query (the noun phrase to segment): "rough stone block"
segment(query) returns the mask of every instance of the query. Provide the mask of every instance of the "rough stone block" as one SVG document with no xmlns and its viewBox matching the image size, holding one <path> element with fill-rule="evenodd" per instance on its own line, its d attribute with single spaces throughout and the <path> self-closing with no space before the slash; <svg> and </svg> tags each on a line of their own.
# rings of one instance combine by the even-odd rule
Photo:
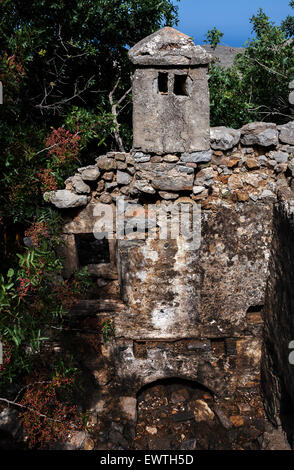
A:
<svg viewBox="0 0 294 470">
<path fill-rule="evenodd" d="M 126 185 L 130 184 L 132 177 L 126 172 L 125 172 L 118 170 L 117 173 L 117 184 L 125 186 Z"/>
<path fill-rule="evenodd" d="M 97 165 L 99 169 L 108 171 L 111 170 L 116 169 L 116 160 L 115 160 L 112 158 L 108 158 L 108 157 L 104 155 L 102 156 L 101 156 L 96 159 Z"/>
<path fill-rule="evenodd" d="M 194 174 L 194 170 L 190 169 L 193 173 L 189 174 L 180 172 L 176 163 L 171 164 L 167 163 L 153 163 L 144 163 L 136 164 L 136 170 L 139 171 L 142 178 L 147 181 L 150 181 L 151 186 L 155 189 L 162 191 L 173 191 L 192 190 L 193 186 Z M 139 185 L 137 181 L 136 186 Z"/>
<path fill-rule="evenodd" d="M 198 186 L 203 186 L 208 187 L 212 185 L 214 181 L 214 172 L 213 168 L 205 168 L 201 170 L 196 174 L 195 182 L 195 186 L 200 187 Z"/>
<path fill-rule="evenodd" d="M 148 181 L 141 180 L 134 182 L 134 188 L 140 192 L 142 192 L 148 194 L 155 194 L 156 192 L 154 188 L 148 182 Z"/>
<path fill-rule="evenodd" d="M 294 121 L 292 121 L 282 126 L 278 126 L 279 132 L 280 130 L 279 137 L 280 141 L 283 143 L 291 145 L 294 145 Z"/>
<path fill-rule="evenodd" d="M 86 195 L 77 195 L 70 191 L 65 189 L 66 190 L 62 190 L 47 192 L 43 196 L 45 201 L 50 202 L 58 208 L 63 209 L 79 207 L 84 206 L 88 203 L 89 199 Z"/>
<path fill-rule="evenodd" d="M 248 146 L 251 145 L 259 145 L 265 147 L 274 146 L 278 145 L 278 132 L 276 124 L 273 123 L 256 122 L 245 125 L 241 129 L 241 143 Z"/>
<path fill-rule="evenodd" d="M 96 181 L 98 178 L 100 174 L 100 172 L 97 166 L 95 165 L 90 165 L 88 166 L 83 168 L 79 168 L 78 171 L 80 174 L 82 179 L 86 181 Z"/>
<path fill-rule="evenodd" d="M 161 197 L 166 200 L 171 200 L 176 199 L 180 196 L 179 195 L 178 193 L 172 193 L 163 191 L 159 191 L 159 193 L 160 197 Z"/>
<path fill-rule="evenodd" d="M 132 421 L 136 421 L 137 417 L 137 402 L 136 398 L 127 396 L 125 397 L 121 397 L 119 401 L 122 411 L 126 418 Z"/>
<path fill-rule="evenodd" d="M 71 186 L 77 194 L 89 194 L 91 190 L 89 186 L 86 184 L 84 182 L 80 174 L 77 174 L 72 177 L 68 178 L 65 182 L 65 184 Z"/>
<path fill-rule="evenodd" d="M 237 145 L 240 141 L 241 131 L 230 128 L 227 128 L 223 126 L 218 127 L 210 128 L 210 139 L 211 147 L 216 150 L 227 150 L 231 149 Z"/>
<path fill-rule="evenodd" d="M 212 152 L 213 151 L 210 150 L 206 151 L 197 152 L 189 153 L 183 153 L 180 160 L 186 163 L 207 163 L 211 161 L 212 157 Z"/>
<path fill-rule="evenodd" d="M 285 152 L 279 151 L 273 151 L 269 153 L 269 158 L 270 158 L 278 163 L 285 163 L 287 162 L 289 158 L 289 154 Z"/>
</svg>

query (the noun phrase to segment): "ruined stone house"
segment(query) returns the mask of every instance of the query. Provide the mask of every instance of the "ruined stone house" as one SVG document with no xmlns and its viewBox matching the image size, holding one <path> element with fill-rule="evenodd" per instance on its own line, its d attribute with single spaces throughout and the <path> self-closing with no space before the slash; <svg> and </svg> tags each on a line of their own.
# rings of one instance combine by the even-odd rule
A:
<svg viewBox="0 0 294 470">
<path fill-rule="evenodd" d="M 77 306 L 75 314 L 111 319 L 115 336 L 87 364 L 97 383 L 99 399 L 92 409 L 105 426 L 99 436 L 101 448 L 175 448 L 184 449 L 197 448 L 197 441 L 179 430 L 186 420 L 192 430 L 194 424 L 206 422 L 208 442 L 214 425 L 228 448 L 286 448 L 292 444 L 293 416 L 294 368 L 289 362 L 289 342 L 294 339 L 293 302 L 294 247 L 293 240 L 293 221 L 294 121 L 282 126 L 261 122 L 248 124 L 239 130 L 209 126 L 208 65 L 212 57 L 187 36 L 171 28 L 164 28 L 139 42 L 128 53 L 134 66 L 133 81 L 133 148 L 129 153 L 113 152 L 98 157 L 93 165 L 83 168 L 65 182 L 66 189 L 46 194 L 45 198 L 62 211 L 64 218 L 65 257 L 64 276 L 69 278 L 77 267 L 86 265 L 103 290 L 103 298 L 86 301 Z M 158 429 L 139 435 L 141 409 L 138 402 L 142 392 L 163 390 L 175 380 L 194 388 L 198 386 L 205 391 L 203 398 L 192 405 L 186 396 L 186 405 L 169 417 L 175 425 L 174 435 L 160 442 Z M 201 237 L 196 249 L 187 248 L 187 240 L 180 231 L 176 238 L 161 237 L 163 222 L 179 226 L 179 206 L 182 213 L 192 214 L 195 207 L 201 208 Z M 122 196 L 124 221 L 118 237 L 116 220 L 110 230 L 104 229 L 104 239 L 97 233 L 98 207 L 112 208 L 117 217 L 117 205 Z M 222 448 L 222 444 L 211 437 L 210 448 Z M 209 395 L 212 402 L 204 402 Z"/>
</svg>

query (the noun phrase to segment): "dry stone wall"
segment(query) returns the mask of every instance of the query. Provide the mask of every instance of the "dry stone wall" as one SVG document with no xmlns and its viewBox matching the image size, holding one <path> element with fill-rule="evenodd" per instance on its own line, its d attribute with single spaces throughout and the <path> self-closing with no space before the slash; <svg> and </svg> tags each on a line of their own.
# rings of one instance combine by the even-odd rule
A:
<svg viewBox="0 0 294 470">
<path fill-rule="evenodd" d="M 110 152 L 96 159 L 96 164 L 78 170 L 77 174 L 66 180 L 66 189 L 44 194 L 45 199 L 61 209 L 84 207 L 90 202 L 98 201 L 104 204 L 114 204 L 118 196 L 122 195 L 131 201 L 138 202 L 151 195 L 155 201 L 181 201 L 181 197 L 187 197 L 200 204 L 205 209 L 213 209 L 222 201 L 229 203 L 264 200 L 270 198 L 275 199 L 277 190 L 283 187 L 291 186 L 293 166 L 292 159 L 294 151 L 294 121 L 281 126 L 268 123 L 251 123 L 239 130 L 229 129 L 224 127 L 210 128 L 210 150 L 188 153 L 148 154 L 141 152 L 120 153 Z"/>
<path fill-rule="evenodd" d="M 125 221 L 136 220 L 137 231 L 133 238 L 115 236 L 109 243 L 109 262 L 89 266 L 90 271 L 100 282 L 119 284 L 121 304 L 119 309 L 110 313 L 115 329 L 115 339 L 104 351 L 105 357 L 93 362 L 93 372 L 106 400 L 117 402 L 118 397 L 133 403 L 140 388 L 157 380 L 175 377 L 195 381 L 214 393 L 220 416 L 231 417 L 231 423 L 237 430 L 250 427 L 255 436 L 269 430 L 261 395 L 261 363 L 265 364 L 268 372 L 262 384 L 270 384 L 269 390 L 277 390 L 281 381 L 292 391 L 288 370 L 282 380 L 274 374 L 281 365 L 278 345 L 280 332 L 288 326 L 290 307 L 283 309 L 285 316 L 276 332 L 274 326 L 278 307 L 284 300 L 275 293 L 281 289 L 273 282 L 267 287 L 268 280 L 284 261 L 276 255 L 278 232 L 276 217 L 280 194 L 293 190 L 294 121 L 282 126 L 269 123 L 251 123 L 238 130 L 221 127 L 210 129 L 210 148 L 199 152 L 177 153 L 110 152 L 97 158 L 95 164 L 78 170 L 77 174 L 66 180 L 64 190 L 48 193 L 43 197 L 63 211 L 66 248 L 65 276 L 69 277 L 79 264 L 76 236 L 95 232 L 95 208 L 101 204 L 115 209 L 119 198 L 125 197 Z M 157 213 L 166 213 L 171 223 L 177 217 L 173 211 L 177 205 L 188 207 L 201 206 L 201 244 L 193 250 L 187 250 L 182 236 L 166 240 L 160 240 L 161 220 Z M 283 423 L 277 420 L 282 400 L 280 392 L 274 391 L 275 401 L 265 394 L 266 409 L 276 427 Z M 266 336 L 276 342 L 273 354 L 270 339 L 263 347 L 263 327 L 266 319 Z M 109 414 L 102 417 L 113 421 L 113 406 L 109 404 Z M 153 237 L 144 237 L 148 221 Z M 293 276 L 289 271 L 288 290 Z M 129 423 L 134 430 L 134 418 Z M 154 212 L 150 214 L 150 203 Z"/>
</svg>

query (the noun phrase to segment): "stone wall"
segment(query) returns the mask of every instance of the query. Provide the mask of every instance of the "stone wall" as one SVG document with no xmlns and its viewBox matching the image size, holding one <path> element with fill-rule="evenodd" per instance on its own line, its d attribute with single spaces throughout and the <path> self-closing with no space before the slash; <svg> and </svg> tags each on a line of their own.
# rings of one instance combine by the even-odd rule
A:
<svg viewBox="0 0 294 470">
<path fill-rule="evenodd" d="M 45 194 L 44 198 L 61 209 L 82 207 L 97 201 L 104 204 L 114 204 L 119 195 L 123 195 L 131 202 L 140 202 L 152 195 L 154 201 L 179 201 L 180 197 L 187 196 L 201 205 L 203 209 L 214 209 L 222 201 L 232 204 L 240 202 L 263 200 L 272 197 L 274 201 L 277 190 L 291 184 L 293 166 L 291 162 L 294 150 L 294 121 L 282 126 L 266 123 L 253 123 L 245 126 L 240 130 L 228 129 L 223 127 L 211 128 L 210 135 L 211 150 L 188 153 L 158 154 L 146 154 L 142 152 L 118 153 L 109 153 L 96 159 L 96 164 L 88 167 L 79 169 L 77 174 L 66 181 L 66 189 Z"/>
<path fill-rule="evenodd" d="M 252 123 L 239 130 L 220 128 L 212 128 L 210 132 L 211 140 L 211 150 L 190 153 L 156 154 L 145 154 L 141 152 L 119 153 L 110 153 L 96 158 L 96 164 L 78 170 L 77 174 L 66 180 L 66 189 L 44 194 L 45 199 L 61 209 L 66 209 L 63 213 L 65 218 L 64 235 L 68 248 L 65 274 L 68 278 L 78 266 L 78 259 L 74 235 L 94 232 L 95 219 L 94 212 L 98 203 L 115 209 L 117 198 L 123 196 L 126 202 L 125 213 L 126 220 L 135 220 L 138 232 L 144 233 L 147 227 L 151 227 L 155 241 L 159 236 L 161 221 L 160 217 L 164 214 L 172 221 L 176 218 L 174 209 L 180 206 L 194 207 L 195 203 L 202 208 L 202 228 L 208 233 L 202 238 L 203 248 L 210 236 L 210 227 L 217 226 L 213 228 L 215 238 L 220 237 L 214 248 L 208 244 L 195 255 L 198 263 L 200 257 L 208 256 L 213 265 L 223 249 L 227 257 L 237 260 L 237 251 L 232 255 L 232 245 L 238 250 L 244 244 L 243 252 L 250 256 L 251 246 L 259 243 L 258 236 L 266 254 L 266 244 L 269 239 L 267 228 L 263 228 L 263 221 L 253 228 L 254 220 L 247 225 L 247 218 L 251 211 L 260 212 L 261 219 L 265 206 L 268 211 L 276 200 L 278 189 L 292 187 L 292 181 L 294 142 L 294 122 L 278 127 L 274 124 Z M 116 253 L 120 250 L 121 255 L 128 250 L 140 250 L 139 243 L 137 248 L 129 248 L 127 241 L 118 243 L 114 240 L 110 242 L 111 263 L 107 266 L 91 266 L 91 270 L 96 273 L 109 271 L 108 277 L 117 276 L 128 270 L 125 260 L 120 265 L 118 273 Z M 164 248 L 168 258 L 178 251 L 183 242 L 179 239 L 171 241 L 168 251 Z M 131 274 L 122 287 L 122 295 L 132 303 L 130 294 L 132 279 Z M 153 243 L 153 248 L 147 248 L 151 252 L 161 251 L 162 244 Z M 251 229 L 257 231 L 254 242 L 249 242 Z M 147 214 L 147 206 L 153 204 L 154 215 Z M 189 263 L 185 262 L 187 266 L 185 277 L 189 278 Z M 154 266 L 149 273 L 159 281 L 160 276 L 154 276 Z M 134 270 L 140 269 L 140 260 L 138 265 L 133 265 Z M 223 226 L 219 234 L 217 225 Z M 141 262 L 146 263 L 146 257 Z M 270 222 L 271 217 L 265 219 Z"/>
<path fill-rule="evenodd" d="M 267 340 L 263 351 L 264 388 L 274 392 L 265 393 L 266 408 L 275 425 L 280 425 L 278 417 L 282 399 L 279 390 L 281 381 L 276 372 L 286 360 L 279 347 L 279 334 L 291 340 L 290 300 L 291 264 L 284 246 L 290 233 L 287 220 L 280 227 L 279 208 L 278 194 L 291 192 L 293 184 L 294 122 L 281 126 L 265 123 L 251 123 L 240 129 L 214 128 L 210 129 L 210 149 L 191 153 L 156 154 L 139 152 L 121 153 L 111 152 L 97 158 L 95 164 L 78 170 L 77 174 L 66 181 L 66 189 L 46 194 L 44 198 L 63 210 L 66 247 L 65 276 L 69 277 L 79 264 L 76 236 L 95 232 L 95 209 L 98 204 L 115 208 L 119 197 L 125 196 L 125 221 L 136 219 L 137 233 L 131 238 L 109 240 L 110 262 L 89 266 L 90 272 L 105 283 L 119 283 L 121 304 L 117 311 L 109 312 L 115 327 L 115 338 L 108 350 L 105 364 L 95 365 L 94 376 L 103 378 L 100 384 L 110 400 L 122 397 L 134 401 L 141 387 L 157 380 L 175 377 L 191 380 L 205 386 L 213 393 L 220 412 L 231 417 L 236 428 L 250 426 L 254 435 L 265 431 L 267 425 L 260 390 L 260 378 L 264 320 Z M 170 221 L 174 221 L 177 204 L 188 208 L 199 205 L 201 209 L 201 245 L 193 250 L 188 249 L 181 233 L 174 239 L 160 240 L 161 220 L 159 215 L 166 212 Z M 281 284 L 284 274 L 281 270 L 282 263 L 287 263 L 287 288 L 290 295 L 284 296 Z M 282 379 L 289 394 L 292 388 L 291 369 L 287 367 Z M 285 305 L 284 316 L 275 330 L 278 305 Z M 152 237 L 146 238 L 145 233 L 148 222 L 152 229 Z M 278 239 L 284 226 L 286 239 Z M 151 203 L 153 208 L 151 214 L 146 212 Z"/>
<path fill-rule="evenodd" d="M 275 425 L 282 425 L 287 433 L 289 441 L 293 446 L 294 418 L 294 381 L 293 366 L 289 360 L 290 351 L 289 344 L 294 338 L 294 323 L 293 312 L 294 304 L 293 293 L 294 271 L 294 200 L 293 195 L 289 189 L 285 189 L 279 193 L 279 203 L 275 209 L 272 246 L 271 251 L 264 317 L 265 324 L 264 329 L 264 343 L 262 359 L 262 381 L 265 406 L 269 417 Z"/>
</svg>

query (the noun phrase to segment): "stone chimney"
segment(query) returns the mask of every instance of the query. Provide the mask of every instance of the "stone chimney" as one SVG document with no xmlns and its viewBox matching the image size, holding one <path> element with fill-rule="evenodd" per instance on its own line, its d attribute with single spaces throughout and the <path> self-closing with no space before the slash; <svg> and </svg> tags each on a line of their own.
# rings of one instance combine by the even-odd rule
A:
<svg viewBox="0 0 294 470">
<path fill-rule="evenodd" d="M 165 27 L 142 40 L 129 51 L 129 57 L 135 68 L 133 79 L 133 150 L 148 153 L 179 153 L 201 151 L 210 149 L 209 134 L 210 129 L 209 114 L 208 65 L 212 58 L 201 46 L 195 46 L 191 38 L 170 27 Z"/>
</svg>

